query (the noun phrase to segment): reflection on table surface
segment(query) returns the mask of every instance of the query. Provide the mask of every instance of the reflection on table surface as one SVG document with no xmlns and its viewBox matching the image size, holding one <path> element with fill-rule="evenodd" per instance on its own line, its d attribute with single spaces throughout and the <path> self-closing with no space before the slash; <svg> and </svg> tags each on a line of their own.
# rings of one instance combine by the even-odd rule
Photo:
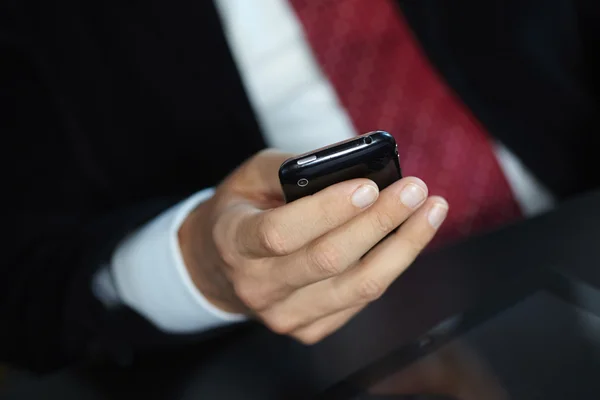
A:
<svg viewBox="0 0 600 400">
<path fill-rule="evenodd" d="M 356 398 L 361 400 L 392 399 L 521 400 L 587 399 L 600 398 L 600 317 L 578 308 L 546 292 L 538 292 L 523 301 L 493 317 L 476 328 L 405 368 L 383 379 Z"/>
</svg>

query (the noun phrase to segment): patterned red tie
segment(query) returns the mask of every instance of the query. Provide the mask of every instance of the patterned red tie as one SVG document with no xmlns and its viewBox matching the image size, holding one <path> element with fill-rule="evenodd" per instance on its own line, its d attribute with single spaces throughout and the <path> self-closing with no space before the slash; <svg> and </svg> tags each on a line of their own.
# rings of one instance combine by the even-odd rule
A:
<svg viewBox="0 0 600 400">
<path fill-rule="evenodd" d="M 358 133 L 379 129 L 389 131 L 397 140 L 404 175 L 418 176 L 428 183 L 431 194 L 443 195 L 450 204 L 450 213 L 437 238 L 438 242 L 452 240 L 489 229 L 520 217 L 520 211 L 495 156 L 489 136 L 469 111 L 436 73 L 422 52 L 394 0 L 291 0 L 318 61 L 334 87 L 341 102 L 351 118 Z"/>
</svg>

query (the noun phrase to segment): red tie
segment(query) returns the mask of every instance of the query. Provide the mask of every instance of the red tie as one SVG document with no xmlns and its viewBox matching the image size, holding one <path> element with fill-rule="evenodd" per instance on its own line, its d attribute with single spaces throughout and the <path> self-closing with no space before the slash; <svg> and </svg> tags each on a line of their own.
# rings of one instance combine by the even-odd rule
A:
<svg viewBox="0 0 600 400">
<path fill-rule="evenodd" d="M 437 241 L 448 241 L 493 228 L 520 216 L 520 210 L 496 159 L 489 136 L 480 124 L 432 68 L 413 36 L 399 9 L 392 0 L 291 0 L 318 61 L 334 87 L 341 102 L 351 117 L 357 132 L 365 132 L 379 129 L 391 132 L 397 141 L 404 175 L 418 176 L 428 183 L 431 194 L 443 195 L 450 204 L 450 213 L 438 236 Z"/>
</svg>

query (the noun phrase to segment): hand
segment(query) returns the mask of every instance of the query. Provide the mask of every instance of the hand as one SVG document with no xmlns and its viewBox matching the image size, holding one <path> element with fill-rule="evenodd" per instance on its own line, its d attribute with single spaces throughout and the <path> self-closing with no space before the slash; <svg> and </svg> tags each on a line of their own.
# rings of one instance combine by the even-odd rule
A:
<svg viewBox="0 0 600 400">
<path fill-rule="evenodd" d="M 275 332 L 289 335 L 307 344 L 315 343 L 336 330 L 370 302 L 381 296 L 389 285 L 407 268 L 432 238 L 446 216 L 448 206 L 444 199 L 437 197 L 427 198 L 427 186 L 418 178 L 404 178 L 379 193 L 377 186 L 370 180 L 358 179 L 336 184 L 314 195 L 284 205 L 277 169 L 289 155 L 271 151 L 264 151 L 253 157 L 234 172 L 218 187 L 213 198 L 199 206 L 182 225 L 179 235 L 184 261 L 195 284 L 208 300 L 225 311 L 243 313 L 260 319 Z M 397 232 L 381 241 L 399 225 Z"/>
</svg>

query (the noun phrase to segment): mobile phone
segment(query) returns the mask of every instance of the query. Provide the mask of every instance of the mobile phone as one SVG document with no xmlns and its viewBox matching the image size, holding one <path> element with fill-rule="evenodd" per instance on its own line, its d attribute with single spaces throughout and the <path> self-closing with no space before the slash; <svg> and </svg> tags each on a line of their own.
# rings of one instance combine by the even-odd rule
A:
<svg viewBox="0 0 600 400">
<path fill-rule="evenodd" d="M 384 131 L 374 131 L 286 160 L 280 167 L 279 176 L 286 202 L 291 202 L 303 197 L 314 194 L 329 186 L 340 182 L 358 178 L 366 178 L 375 182 L 381 191 L 402 177 L 397 147 L 395 140 L 390 134 Z"/>
</svg>

